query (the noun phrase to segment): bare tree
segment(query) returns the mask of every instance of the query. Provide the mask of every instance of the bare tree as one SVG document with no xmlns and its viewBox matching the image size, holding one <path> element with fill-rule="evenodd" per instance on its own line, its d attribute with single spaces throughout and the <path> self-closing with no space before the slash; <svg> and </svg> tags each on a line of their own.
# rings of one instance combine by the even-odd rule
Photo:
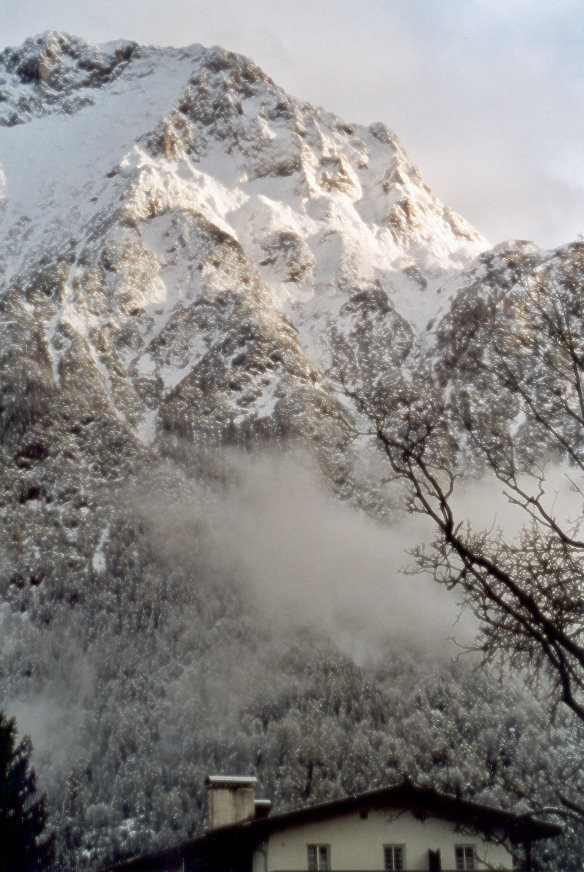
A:
<svg viewBox="0 0 584 872">
<path fill-rule="evenodd" d="M 458 592 L 480 622 L 477 646 L 486 661 L 497 661 L 522 671 L 532 689 L 546 692 L 553 708 L 562 702 L 572 713 L 580 730 L 584 723 L 584 493 L 581 488 L 584 470 L 584 243 L 577 243 L 566 252 L 564 258 L 526 276 L 507 293 L 492 291 L 471 299 L 459 320 L 454 316 L 438 335 L 443 368 L 413 378 L 374 375 L 365 386 L 356 355 L 343 370 L 343 389 L 372 430 L 388 461 L 393 475 L 406 484 L 408 509 L 432 519 L 437 533 L 431 545 L 414 551 L 418 569 L 431 574 L 441 584 Z M 482 466 L 497 478 L 505 498 L 524 512 L 524 525 L 518 535 L 499 529 L 475 529 L 457 510 L 457 493 L 469 455 L 481 459 Z M 579 507 L 574 517 L 567 517 L 563 505 L 555 505 L 549 475 L 550 461 L 563 465 Z M 584 795 L 567 785 L 563 808 L 584 819 Z"/>
</svg>

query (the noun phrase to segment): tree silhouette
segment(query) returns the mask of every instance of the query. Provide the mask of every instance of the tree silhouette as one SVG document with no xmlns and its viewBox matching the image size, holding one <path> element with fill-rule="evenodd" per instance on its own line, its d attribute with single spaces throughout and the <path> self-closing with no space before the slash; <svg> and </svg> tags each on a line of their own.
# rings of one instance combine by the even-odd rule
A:
<svg viewBox="0 0 584 872">
<path fill-rule="evenodd" d="M 458 600 L 473 611 L 479 626 L 475 647 L 487 662 L 502 664 L 523 676 L 529 688 L 548 697 L 553 714 L 560 703 L 573 713 L 574 743 L 581 743 L 584 717 L 584 241 L 580 241 L 563 250 L 562 257 L 522 278 L 505 296 L 500 288 L 461 298 L 459 315 L 436 334 L 442 361 L 435 366 L 423 364 L 409 374 L 385 372 L 369 356 L 370 346 L 358 355 L 345 346 L 340 364 L 342 390 L 353 402 L 368 433 L 374 435 L 389 464 L 388 482 L 403 484 L 407 509 L 432 520 L 436 536 L 431 544 L 413 549 L 417 567 L 460 596 Z M 470 458 L 488 481 L 498 484 L 503 500 L 524 513 L 520 532 L 491 525 L 486 529 L 474 527 L 458 499 L 459 488 L 470 480 L 464 469 Z M 566 781 L 560 796 L 563 813 L 584 822 L 584 789 L 579 766 Z M 555 471 L 560 471 L 572 503 L 557 499 Z"/>
<path fill-rule="evenodd" d="M 45 806 L 45 795 L 37 797 L 35 772 L 28 766 L 32 747 L 31 740 L 26 736 L 18 745 L 16 741 L 17 730 L 15 719 L 8 719 L 0 711 L 0 872 L 34 872 L 47 869 L 53 858 L 53 835 L 43 838 L 47 817 Z"/>
</svg>

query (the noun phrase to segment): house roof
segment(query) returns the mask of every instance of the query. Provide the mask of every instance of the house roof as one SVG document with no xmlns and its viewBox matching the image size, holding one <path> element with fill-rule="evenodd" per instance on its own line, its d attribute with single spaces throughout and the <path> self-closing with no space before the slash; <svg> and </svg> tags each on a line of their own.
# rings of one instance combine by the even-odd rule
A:
<svg viewBox="0 0 584 872">
<path fill-rule="evenodd" d="M 516 841 L 531 841 L 556 835 L 562 832 L 562 826 L 540 820 L 530 815 L 516 815 L 491 806 L 469 801 L 429 788 L 418 787 L 407 781 L 396 785 L 349 796 L 344 798 L 275 815 L 262 822 L 252 822 L 256 829 L 268 834 L 282 829 L 329 818 L 354 811 L 394 809 L 411 811 L 419 817 L 433 816 L 469 826 L 483 832 L 502 829 Z"/>
<path fill-rule="evenodd" d="M 529 842 L 558 835 L 563 831 L 561 826 L 527 815 L 516 815 L 491 806 L 464 800 L 456 796 L 425 787 L 418 787 L 407 781 L 399 784 L 349 796 L 317 805 L 308 806 L 264 818 L 248 820 L 214 829 L 199 837 L 167 850 L 129 860 L 110 868 L 109 872 L 145 872 L 181 866 L 183 859 L 205 858 L 224 850 L 247 849 L 264 840 L 273 833 L 359 811 L 386 810 L 408 811 L 421 819 L 436 817 L 487 835 L 491 833 L 510 839 L 514 843 Z"/>
</svg>

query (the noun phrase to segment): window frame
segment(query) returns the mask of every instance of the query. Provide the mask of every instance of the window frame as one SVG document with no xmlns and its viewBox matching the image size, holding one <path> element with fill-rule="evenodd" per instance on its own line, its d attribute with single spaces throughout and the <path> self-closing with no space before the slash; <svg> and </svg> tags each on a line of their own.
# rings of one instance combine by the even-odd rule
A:
<svg viewBox="0 0 584 872">
<path fill-rule="evenodd" d="M 331 872 L 331 846 L 327 843 L 307 843 L 307 854 L 308 872 Z M 326 867 L 321 861 L 321 851 L 326 852 Z"/>
<path fill-rule="evenodd" d="M 406 851 L 404 843 L 389 843 L 383 845 L 384 872 L 404 872 L 406 869 Z M 399 868 L 396 864 L 396 859 L 395 852 L 397 848 L 401 855 L 401 865 Z M 391 866 L 388 866 L 387 860 L 388 858 L 388 852 L 391 852 Z"/>
<path fill-rule="evenodd" d="M 455 844 L 454 848 L 455 860 L 455 868 L 456 872 L 476 872 L 477 868 L 477 858 L 476 845 L 471 843 L 467 843 L 465 844 Z M 458 852 L 462 852 L 462 865 L 459 865 L 459 859 Z M 468 852 L 473 852 L 470 861 L 471 865 L 469 865 L 469 861 Z"/>
</svg>

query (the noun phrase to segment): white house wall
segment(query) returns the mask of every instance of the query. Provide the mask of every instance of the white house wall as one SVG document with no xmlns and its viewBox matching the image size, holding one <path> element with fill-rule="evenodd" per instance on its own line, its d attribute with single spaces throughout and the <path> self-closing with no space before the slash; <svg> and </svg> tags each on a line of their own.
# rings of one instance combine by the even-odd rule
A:
<svg viewBox="0 0 584 872">
<path fill-rule="evenodd" d="M 440 850 L 442 870 L 456 870 L 455 845 L 474 845 L 480 868 L 486 863 L 492 868 L 512 869 L 512 856 L 503 846 L 487 842 L 478 835 L 459 833 L 451 823 L 431 818 L 421 821 L 409 812 L 387 812 L 371 811 L 364 820 L 358 812 L 319 822 L 309 823 L 273 834 L 255 855 L 253 872 L 282 872 L 286 870 L 307 870 L 307 844 L 330 845 L 330 869 L 357 872 L 381 872 L 384 868 L 383 845 L 405 845 L 405 870 L 428 870 L 428 850 Z"/>
</svg>

